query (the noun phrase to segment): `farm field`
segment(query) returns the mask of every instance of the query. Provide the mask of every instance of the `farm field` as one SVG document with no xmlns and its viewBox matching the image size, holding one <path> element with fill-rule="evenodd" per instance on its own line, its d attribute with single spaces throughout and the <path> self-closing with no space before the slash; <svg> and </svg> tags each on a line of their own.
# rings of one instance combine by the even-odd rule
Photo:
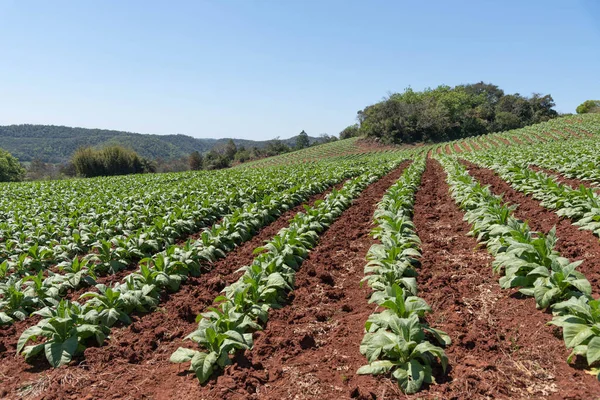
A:
<svg viewBox="0 0 600 400">
<path fill-rule="evenodd" d="M 13 399 L 116 398 L 148 399 L 495 398 L 600 399 L 600 194 L 600 118 L 591 114 L 560 118 L 521 129 L 426 146 L 384 146 L 352 138 L 248 163 L 226 170 L 3 184 L 0 202 L 0 397 Z"/>
</svg>

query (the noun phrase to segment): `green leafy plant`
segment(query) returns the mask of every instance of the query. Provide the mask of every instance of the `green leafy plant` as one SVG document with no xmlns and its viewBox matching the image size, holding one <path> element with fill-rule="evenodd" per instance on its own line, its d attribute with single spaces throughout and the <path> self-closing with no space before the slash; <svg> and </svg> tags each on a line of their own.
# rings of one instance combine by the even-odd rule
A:
<svg viewBox="0 0 600 400">
<path fill-rule="evenodd" d="M 21 335 L 17 344 L 17 354 L 22 353 L 26 359 L 30 359 L 43 351 L 50 365 L 57 367 L 69 363 L 75 354 L 84 350 L 83 340 L 93 337 L 100 346 L 106 338 L 107 329 L 103 326 L 98 324 L 98 315 L 93 312 L 86 313 L 79 304 L 62 300 L 55 309 L 47 307 L 34 313 L 44 318 L 38 324 L 28 328 Z M 24 346 L 30 341 L 36 341 L 41 338 L 45 338 L 44 342 L 32 345 Z"/>
<path fill-rule="evenodd" d="M 413 314 L 408 318 L 401 318 L 394 315 L 389 315 L 388 330 L 380 329 L 373 333 L 368 332 L 362 340 L 360 348 L 361 353 L 366 356 L 369 364 L 358 369 L 357 374 L 382 374 L 391 373 L 405 393 L 409 394 L 416 393 L 424 383 L 435 383 L 431 366 L 438 358 L 445 373 L 448 361 L 443 349 L 433 345 L 426 340 L 417 315 Z"/>
</svg>

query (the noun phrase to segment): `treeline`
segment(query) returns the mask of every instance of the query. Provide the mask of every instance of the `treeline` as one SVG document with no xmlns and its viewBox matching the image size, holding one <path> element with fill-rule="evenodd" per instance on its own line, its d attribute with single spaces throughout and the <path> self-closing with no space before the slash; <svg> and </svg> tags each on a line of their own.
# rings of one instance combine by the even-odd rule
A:
<svg viewBox="0 0 600 400">
<path fill-rule="evenodd" d="M 215 170 L 229 167 L 236 164 L 298 150 L 318 144 L 338 140 L 335 136 L 321 135 L 317 140 L 313 140 L 302 130 L 291 146 L 278 138 L 269 141 L 264 148 L 239 146 L 231 139 L 224 143 L 218 143 L 209 151 L 204 154 L 198 151 L 193 151 L 188 155 L 172 159 L 159 158 L 152 160 L 142 157 L 135 151 L 130 148 L 118 145 L 111 145 L 100 148 L 95 148 L 87 146 L 77 149 L 72 156 L 70 161 L 65 163 L 48 163 L 36 158 L 31 161 L 26 169 L 9 153 L 0 149 L 0 181 L 40 180 L 45 179 L 61 179 L 79 176 L 84 177 L 122 175 L 135 173 L 176 172 L 191 170 Z"/>
<path fill-rule="evenodd" d="M 514 129 L 549 120 L 559 115 L 554 109 L 555 104 L 551 95 L 533 94 L 530 98 L 519 94 L 506 94 L 496 85 L 480 82 L 475 84 L 460 85 L 453 87 L 443 85 L 433 89 L 429 89 L 419 92 L 408 88 L 402 93 L 391 94 L 381 102 L 368 106 L 357 113 L 359 123 L 349 127 L 340 133 L 340 139 L 359 135 L 377 139 L 385 143 L 439 142 L 480 135 L 492 132 Z"/>
<path fill-rule="evenodd" d="M 121 175 L 139 173 L 156 172 L 156 166 L 148 160 L 139 156 L 135 151 L 119 146 L 115 145 L 96 150 L 90 147 L 86 147 L 78 149 L 73 156 L 72 163 L 75 171 L 78 176 L 85 177 L 106 176 Z"/>
<path fill-rule="evenodd" d="M 216 146 L 209 152 L 204 155 L 196 151 L 191 154 L 188 158 L 188 167 L 192 170 L 212 170 L 226 168 L 233 165 L 267 157 L 275 156 L 281 154 L 303 149 L 314 145 L 326 143 L 337 140 L 336 136 L 321 135 L 319 142 L 310 143 L 309 138 L 306 132 L 302 131 L 297 137 L 294 146 L 289 146 L 278 138 L 271 141 L 264 148 L 237 146 L 231 139 L 223 146 Z"/>
</svg>

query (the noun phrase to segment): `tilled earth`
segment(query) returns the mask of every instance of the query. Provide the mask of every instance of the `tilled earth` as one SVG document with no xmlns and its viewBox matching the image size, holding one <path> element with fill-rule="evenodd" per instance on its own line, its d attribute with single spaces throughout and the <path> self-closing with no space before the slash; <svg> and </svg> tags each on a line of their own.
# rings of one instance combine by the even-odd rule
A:
<svg viewBox="0 0 600 400">
<path fill-rule="evenodd" d="M 558 329 L 547 325 L 552 315 L 536 309 L 534 299 L 521 297 L 514 291 L 500 289 L 491 269 L 491 255 L 468 234 L 469 228 L 448 191 L 445 173 L 437 161 L 429 160 L 416 198 L 414 221 L 422 243 L 423 257 L 418 279 L 420 293 L 434 310 L 427 318 L 430 324 L 449 333 L 454 343 L 446 349 L 451 364 L 447 375 L 435 369 L 437 384 L 427 387 L 416 396 L 405 396 L 388 377 L 356 376 L 355 371 L 367 361 L 358 351 L 364 332 L 364 323 L 375 308 L 368 303 L 369 288 L 361 283 L 366 252 L 372 244 L 373 212 L 384 193 L 400 176 L 407 163 L 368 187 L 322 236 L 296 276 L 296 286 L 284 307 L 271 312 L 265 331 L 255 333 L 255 348 L 236 356 L 234 364 L 203 386 L 181 365 L 168 363 L 169 356 L 179 346 L 192 344 L 182 338 L 196 327 L 195 316 L 206 309 L 223 287 L 240 277 L 236 270 L 252 261 L 254 249 L 276 234 L 301 207 L 290 210 L 252 239 L 215 264 L 210 272 L 188 281 L 181 290 L 165 299 L 158 311 L 136 317 L 132 325 L 114 330 L 111 340 L 101 348 L 91 347 L 71 365 L 54 370 L 44 368 L 41 363 L 30 366 L 14 355 L 15 335 L 0 335 L 0 396 L 10 398 L 78 399 L 83 398 L 182 399 L 376 399 L 413 398 L 463 399 L 514 398 L 592 399 L 600 397 L 600 382 L 583 371 L 583 363 L 566 364 L 567 352 Z M 470 173 L 511 202 L 519 205 L 517 217 L 530 220 L 531 228 L 546 232 L 556 223 L 560 250 L 566 257 L 586 259 L 581 267 L 597 290 L 598 239 L 572 227 L 569 220 L 559 220 L 555 214 L 540 207 L 536 201 L 513 190 L 492 172 L 470 165 Z"/>
</svg>

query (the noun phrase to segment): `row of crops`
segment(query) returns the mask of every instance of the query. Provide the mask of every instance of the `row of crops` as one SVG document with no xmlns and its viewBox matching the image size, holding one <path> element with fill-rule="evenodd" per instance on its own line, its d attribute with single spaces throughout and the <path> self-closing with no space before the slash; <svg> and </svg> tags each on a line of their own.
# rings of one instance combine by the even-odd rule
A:
<svg viewBox="0 0 600 400">
<path fill-rule="evenodd" d="M 454 340 L 428 317 L 435 310 L 419 295 L 421 244 L 412 217 L 427 157 L 433 157 L 442 165 L 450 193 L 471 228 L 471 233 L 493 257 L 492 267 L 500 287 L 534 299 L 536 307 L 553 315 L 550 324 L 559 327 L 570 355 L 567 361 L 585 360 L 585 368 L 598 376 L 600 357 L 600 300 L 593 298 L 597 291 L 577 268 L 582 262 L 563 257 L 557 250 L 557 231 L 538 232 L 515 216 L 515 208 L 468 174 L 472 165 L 491 170 L 515 190 L 539 201 L 540 205 L 593 235 L 600 236 L 600 198 L 594 187 L 600 184 L 598 156 L 600 127 L 597 117 L 570 117 L 518 130 L 440 145 L 416 147 L 409 150 L 367 152 L 353 139 L 316 147 L 224 171 L 181 173 L 3 185 L 4 195 L 0 201 L 0 328 L 17 326 L 16 352 L 30 362 L 43 360 L 54 368 L 82 358 L 86 347 L 105 345 L 115 330 L 132 323 L 138 316 L 155 311 L 170 294 L 179 291 L 190 279 L 211 271 L 214 264 L 294 207 L 330 189 L 330 193 L 289 220 L 286 226 L 256 250 L 251 264 L 239 267 L 239 278 L 226 286 L 208 309 L 197 317 L 197 328 L 188 333 L 178 350 L 169 352 L 171 363 L 186 363 L 202 384 L 234 362 L 236 354 L 254 349 L 254 333 L 267 328 L 271 310 L 285 307 L 300 268 L 323 234 L 368 186 L 410 159 L 400 178 L 386 190 L 373 216 L 372 245 L 366 256 L 363 283 L 371 290 L 367 300 L 374 310 L 364 323 L 364 335 L 357 351 L 364 356 L 364 364 L 355 373 L 393 379 L 407 395 L 422 390 L 452 369 L 452 359 L 446 353 Z M 561 176 L 587 183 L 578 187 L 561 182 Z"/>
<path fill-rule="evenodd" d="M 456 141 L 431 145 L 432 154 L 441 154 L 468 153 L 489 150 L 494 151 L 507 148 L 529 148 L 533 149 L 567 141 L 571 143 L 597 135 L 600 129 L 600 117 L 596 114 L 584 114 L 586 115 L 570 116 L 555 119 L 542 123 L 514 130 L 461 139 Z"/>
<path fill-rule="evenodd" d="M 550 311 L 554 318 L 548 323 L 561 328 L 565 346 L 572 352 L 566 362 L 573 362 L 576 356 L 582 357 L 591 373 L 600 377 L 600 300 L 594 299 L 591 283 L 576 269 L 584 260 L 573 261 L 561 256 L 556 249 L 557 238 L 555 228 L 546 234 L 531 230 L 527 223 L 516 218 L 513 213 L 515 208 L 471 177 L 459 159 L 443 156 L 438 159 L 446 173 L 450 192 L 472 229 L 470 233 L 494 256 L 492 267 L 502 289 L 517 290 L 521 295 L 534 297 L 537 309 Z M 452 343 L 445 333 L 431 327 L 424 318 L 432 310 L 424 300 L 416 295 L 420 241 L 411 222 L 412 204 L 424 166 L 416 161 L 384 197 L 375 215 L 374 238 L 382 242 L 373 246 L 367 255 L 366 280 L 373 290 L 370 302 L 378 305 L 377 311 L 365 323 L 365 335 L 360 350 L 370 363 L 357 370 L 358 374 L 391 375 L 406 394 L 416 393 L 425 383 L 435 383 L 432 366 L 439 365 L 444 373 L 449 362 L 443 348 Z M 558 183 L 553 176 L 527 169 L 529 165 L 541 165 L 577 178 L 597 181 L 592 174 L 593 156 L 598 141 L 584 139 L 575 146 L 553 143 L 537 151 L 511 150 L 480 152 L 462 157 L 494 171 L 517 190 L 540 200 L 540 204 L 571 220 L 575 225 L 599 235 L 600 216 L 599 197 L 595 192 L 582 186 L 577 189 Z M 569 155 L 577 163 L 585 167 L 580 170 L 570 168 Z"/>
<path fill-rule="evenodd" d="M 118 222 L 102 231 L 111 236 L 65 255 L 60 241 L 56 240 L 41 245 L 28 238 L 29 248 L 17 250 L 17 245 L 5 254 L 1 288 L 0 314 L 3 325 L 27 319 L 31 314 L 42 318 L 23 331 L 17 345 L 17 352 L 31 359 L 42 352 L 52 366 L 67 364 L 75 354 L 82 352 L 91 340 L 102 346 L 115 324 L 131 323 L 130 314 L 154 310 L 159 303 L 163 292 L 176 292 L 188 276 L 196 276 L 209 269 L 211 264 L 251 237 L 286 210 L 340 182 L 350 179 L 342 189 L 331 193 L 326 201 L 298 216 L 293 224 L 299 225 L 296 229 L 288 228 L 271 244 L 284 253 L 270 252 L 257 257 L 272 268 L 279 262 L 287 261 L 287 250 L 296 249 L 298 240 L 308 246 L 308 239 L 316 240 L 316 236 L 371 182 L 398 164 L 402 159 L 395 155 L 383 155 L 355 158 L 345 163 L 323 162 L 260 170 L 232 171 L 221 181 L 204 183 L 205 174 L 200 173 L 198 182 L 188 182 L 178 195 L 169 193 L 172 208 L 181 207 L 172 200 L 175 196 L 186 204 L 191 216 L 186 220 L 179 218 L 173 221 L 175 226 L 195 225 L 184 231 L 172 229 L 158 233 L 152 238 L 161 245 L 136 247 L 134 253 L 119 245 L 133 236 L 138 244 L 143 245 L 143 228 L 133 231 L 119 229 L 122 224 Z M 205 202 L 194 203 L 186 199 L 186 191 L 210 192 L 223 200 L 210 202 L 209 214 Z M 117 272 L 123 268 L 126 273 L 115 284 L 98 283 L 102 274 Z M 260 288 L 262 295 L 267 295 L 280 275 L 265 276 L 267 288 Z M 81 227 L 76 216 L 64 212 L 65 225 Z M 176 242 L 189 232 L 198 232 L 197 238 Z M 87 287 L 88 291 L 73 298 L 78 289 Z M 239 179 L 238 184 L 227 185 L 227 179 Z M 117 179 L 103 181 L 108 184 L 117 183 Z M 16 190 L 25 190 L 20 186 L 14 186 Z M 107 191 L 99 190 L 99 197 Z M 266 260 L 267 254 L 275 258 Z M 98 243 L 106 248 L 99 250 Z M 176 177 L 165 175 L 165 179 Z M 155 199 L 147 197 L 149 203 Z"/>
<path fill-rule="evenodd" d="M 592 288 L 585 276 L 576 270 L 582 261 L 573 262 L 561 256 L 555 249 L 557 239 L 554 228 L 547 234 L 530 230 L 527 223 L 515 218 L 512 213 L 515 207 L 505 204 L 500 196 L 493 195 L 487 187 L 483 187 L 469 175 L 465 167 L 455 160 L 447 158 L 441 160 L 448 175 L 448 181 L 453 196 L 461 208 L 466 212 L 465 219 L 472 227 L 472 234 L 485 245 L 488 250 L 494 257 L 493 265 L 494 271 L 499 277 L 499 284 L 503 289 L 518 288 L 521 294 L 534 297 L 538 309 L 551 309 L 554 317 L 551 323 L 562 328 L 566 347 L 572 350 L 569 362 L 574 355 L 584 356 L 590 367 L 600 359 L 600 330 L 598 324 L 600 302 L 592 297 Z"/>
</svg>

